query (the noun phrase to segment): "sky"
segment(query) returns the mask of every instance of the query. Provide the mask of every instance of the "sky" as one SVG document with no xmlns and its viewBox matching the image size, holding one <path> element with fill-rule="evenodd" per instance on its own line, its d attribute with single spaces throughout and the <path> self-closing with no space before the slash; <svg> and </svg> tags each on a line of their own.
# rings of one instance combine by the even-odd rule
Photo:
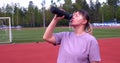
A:
<svg viewBox="0 0 120 63">
<path fill-rule="evenodd" d="M 43 7 L 41 5 L 42 0 L 0 0 L 0 7 L 5 7 L 8 4 L 12 5 L 13 4 L 17 3 L 19 7 L 20 6 L 20 7 L 24 7 L 27 8 L 28 5 L 29 3 L 29 1 L 33 1 L 33 4 L 39 8 Z M 49 7 L 50 4 L 51 2 L 51 0 L 45 0 L 46 1 L 46 5 L 44 6 Z M 106 0 L 99 0 L 102 3 L 102 2 L 106 2 Z M 64 3 L 64 0 L 59 1 L 62 3 Z M 57 0 L 53 0 L 54 2 L 57 2 Z M 72 2 L 75 2 L 75 0 L 72 0 Z M 96 0 L 93 0 L 93 1 L 96 1 Z M 89 0 L 86 0 L 89 1 Z M 19 3 L 19 4 L 18 4 Z"/>
</svg>

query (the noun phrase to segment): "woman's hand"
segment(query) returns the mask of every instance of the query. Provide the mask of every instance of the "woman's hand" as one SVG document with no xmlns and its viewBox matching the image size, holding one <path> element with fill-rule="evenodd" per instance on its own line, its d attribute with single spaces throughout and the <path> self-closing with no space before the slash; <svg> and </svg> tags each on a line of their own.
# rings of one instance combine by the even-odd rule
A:
<svg viewBox="0 0 120 63">
<path fill-rule="evenodd" d="M 55 14 L 55 17 L 54 15 L 53 20 L 58 22 L 59 21 L 65 18 L 63 17 L 65 16 L 59 17 Z"/>
</svg>

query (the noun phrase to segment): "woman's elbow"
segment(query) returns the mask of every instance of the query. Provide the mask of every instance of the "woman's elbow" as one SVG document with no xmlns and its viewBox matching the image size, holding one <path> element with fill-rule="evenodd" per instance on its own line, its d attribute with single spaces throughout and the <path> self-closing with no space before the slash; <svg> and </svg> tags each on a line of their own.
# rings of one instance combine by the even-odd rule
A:
<svg viewBox="0 0 120 63">
<path fill-rule="evenodd" d="M 44 35 L 43 37 L 43 41 L 44 40 L 48 42 L 50 41 L 50 37 Z"/>
<path fill-rule="evenodd" d="M 46 42 L 47 38 L 46 36 L 45 36 L 43 36 L 43 40 L 45 40 Z"/>
<path fill-rule="evenodd" d="M 43 36 L 43 40 L 45 40 L 45 41 L 50 43 L 55 44 L 55 39 L 53 37 L 49 37 Z"/>
<path fill-rule="evenodd" d="M 92 63 L 99 63 L 99 61 L 95 61 L 93 62 L 89 62 Z"/>
</svg>

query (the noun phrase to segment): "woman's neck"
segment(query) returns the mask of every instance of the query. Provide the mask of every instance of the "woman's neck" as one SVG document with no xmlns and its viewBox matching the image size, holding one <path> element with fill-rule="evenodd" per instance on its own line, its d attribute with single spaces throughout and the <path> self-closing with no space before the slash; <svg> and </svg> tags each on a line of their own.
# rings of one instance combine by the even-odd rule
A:
<svg viewBox="0 0 120 63">
<path fill-rule="evenodd" d="M 74 29 L 74 31 L 76 35 L 80 35 L 84 33 L 85 32 L 84 27 L 85 26 L 75 26 Z"/>
</svg>

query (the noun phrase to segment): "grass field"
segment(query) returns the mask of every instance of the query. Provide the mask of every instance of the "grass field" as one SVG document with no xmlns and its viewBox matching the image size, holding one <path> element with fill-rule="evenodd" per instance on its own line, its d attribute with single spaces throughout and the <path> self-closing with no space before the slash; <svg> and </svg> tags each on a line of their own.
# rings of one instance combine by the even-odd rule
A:
<svg viewBox="0 0 120 63">
<path fill-rule="evenodd" d="M 14 29 L 12 30 L 13 38 L 13 42 L 17 43 L 32 42 L 43 42 L 42 36 L 43 36 L 45 29 L 43 28 L 24 28 L 20 30 Z M 94 28 L 93 31 L 93 35 L 98 38 L 105 38 L 116 37 L 120 37 L 120 28 Z M 72 31 L 72 30 L 66 27 L 58 27 L 56 28 L 55 28 L 54 32 L 68 31 Z"/>
</svg>

